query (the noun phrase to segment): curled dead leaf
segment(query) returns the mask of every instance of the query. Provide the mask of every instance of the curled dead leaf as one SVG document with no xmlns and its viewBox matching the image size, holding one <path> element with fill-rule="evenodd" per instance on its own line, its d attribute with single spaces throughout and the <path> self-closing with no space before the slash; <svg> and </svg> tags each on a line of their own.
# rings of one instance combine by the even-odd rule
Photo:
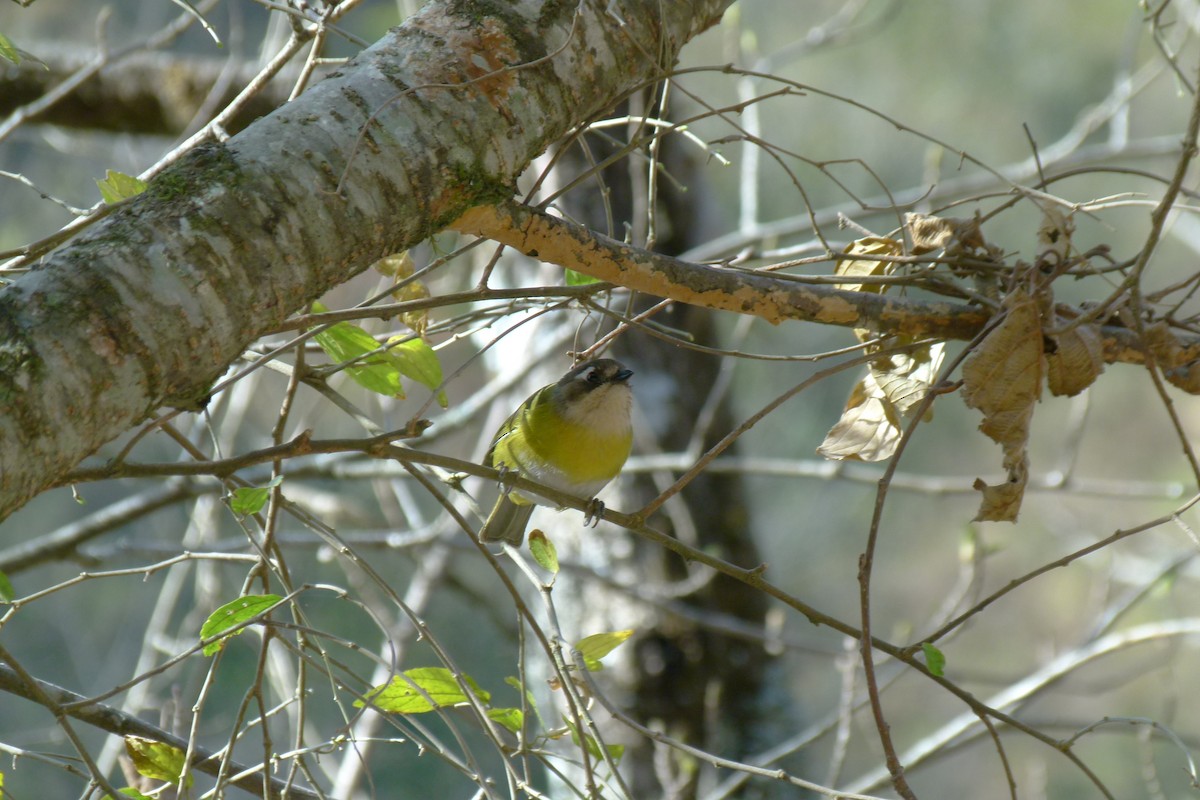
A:
<svg viewBox="0 0 1200 800">
<path fill-rule="evenodd" d="M 944 250 L 951 254 L 986 247 L 978 218 L 945 218 L 915 213 L 906 213 L 904 219 L 912 244 L 912 254 L 919 255 L 938 250 Z"/>
<path fill-rule="evenodd" d="M 1047 386 L 1052 394 L 1058 396 L 1074 396 L 1092 384 L 1104 369 L 1103 340 L 1099 326 L 1095 324 L 1083 324 L 1051 338 L 1054 348 L 1046 354 Z"/>
<path fill-rule="evenodd" d="M 1027 460 L 1023 459 L 1009 470 L 1007 482 L 995 485 L 989 485 L 981 479 L 976 479 L 972 487 L 982 493 L 982 500 L 974 521 L 990 521 L 1015 522 L 1018 517 L 1028 479 L 1028 469 Z"/>
<path fill-rule="evenodd" d="M 1024 491 L 1027 459 L 1026 452 L 1034 406 L 1040 397 L 1044 365 L 1043 339 L 1038 299 L 1019 288 L 1005 298 L 1003 319 L 983 340 L 963 365 L 963 399 L 966 404 L 981 411 L 984 417 L 979 429 L 1003 447 L 1004 465 L 1011 479 L 1000 487 L 989 487 L 977 481 L 976 488 L 987 487 L 978 518 L 1015 520 Z M 994 508 L 1005 508 L 1001 517 Z"/>
</svg>

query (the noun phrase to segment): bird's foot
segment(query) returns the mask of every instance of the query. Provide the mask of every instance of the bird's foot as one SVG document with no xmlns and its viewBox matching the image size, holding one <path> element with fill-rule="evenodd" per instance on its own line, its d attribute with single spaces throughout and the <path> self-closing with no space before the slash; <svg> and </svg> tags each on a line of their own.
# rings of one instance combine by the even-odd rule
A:
<svg viewBox="0 0 1200 800">
<path fill-rule="evenodd" d="M 588 503 L 584 511 L 584 527 L 596 527 L 601 519 L 605 510 L 605 504 L 597 498 L 592 498 Z"/>
</svg>

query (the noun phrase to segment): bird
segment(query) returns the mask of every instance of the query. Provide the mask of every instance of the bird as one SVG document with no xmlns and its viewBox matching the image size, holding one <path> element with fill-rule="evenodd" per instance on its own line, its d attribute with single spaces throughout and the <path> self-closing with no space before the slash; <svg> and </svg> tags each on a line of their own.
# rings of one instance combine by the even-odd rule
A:
<svg viewBox="0 0 1200 800">
<path fill-rule="evenodd" d="M 503 475 L 510 472 L 598 504 L 598 510 L 590 506 L 587 519 L 597 519 L 604 508 L 594 496 L 620 472 L 630 452 L 632 441 L 632 392 L 628 381 L 634 372 L 615 360 L 601 357 L 577 365 L 556 382 L 543 387 L 527 398 L 497 430 L 483 463 L 501 471 L 501 494 L 478 535 L 481 542 L 505 542 L 519 548 L 535 504 L 555 505 L 550 501 L 525 490 L 504 490 Z"/>
</svg>

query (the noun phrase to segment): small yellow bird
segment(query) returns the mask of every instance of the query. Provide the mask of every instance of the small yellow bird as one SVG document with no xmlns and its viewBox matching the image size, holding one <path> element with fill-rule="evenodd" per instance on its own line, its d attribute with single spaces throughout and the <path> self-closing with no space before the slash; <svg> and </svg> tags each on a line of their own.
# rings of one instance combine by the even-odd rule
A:
<svg viewBox="0 0 1200 800">
<path fill-rule="evenodd" d="M 594 359 L 571 369 L 557 382 L 541 388 L 520 405 L 498 430 L 484 462 L 491 467 L 511 472 L 581 498 L 592 498 L 619 473 L 629 454 L 632 441 L 631 411 L 632 395 L 628 381 L 633 372 L 613 359 Z M 535 504 L 554 505 L 551 501 L 523 491 L 506 491 L 502 492 L 478 536 L 482 542 L 504 541 L 519 547 Z"/>
</svg>

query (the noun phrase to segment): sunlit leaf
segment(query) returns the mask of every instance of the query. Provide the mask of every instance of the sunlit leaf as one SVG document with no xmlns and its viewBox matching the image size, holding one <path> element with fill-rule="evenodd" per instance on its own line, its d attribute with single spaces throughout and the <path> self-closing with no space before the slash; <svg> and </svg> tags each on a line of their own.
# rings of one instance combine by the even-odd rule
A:
<svg viewBox="0 0 1200 800">
<path fill-rule="evenodd" d="M 830 460 L 856 460 L 870 462 L 881 461 L 891 457 L 899 443 L 902 432 L 899 417 L 890 407 L 872 374 L 868 373 L 855 384 L 841 417 L 828 433 L 817 450 L 818 454 Z"/>
<path fill-rule="evenodd" d="M 524 716 L 520 708 L 496 708 L 487 710 L 487 717 L 496 722 L 504 727 L 514 733 L 520 733 L 523 726 Z"/>
<path fill-rule="evenodd" d="M 571 269 L 565 269 L 565 281 L 567 286 L 581 286 L 601 282 L 599 279 Z"/>
<path fill-rule="evenodd" d="M 536 563 L 544 569 L 554 574 L 559 572 L 559 564 L 555 547 L 552 541 L 540 529 L 536 529 L 529 534 L 529 544 L 530 552 Z"/>
<path fill-rule="evenodd" d="M 222 606 L 212 613 L 201 627 L 200 636 L 201 640 L 207 640 L 260 615 L 282 601 L 283 597 L 273 594 L 249 595 L 241 597 Z M 215 654 L 223 648 L 228 637 L 224 637 L 205 645 L 202 652 L 206 656 Z M 231 635 L 241 634 L 243 628 Z"/>
<path fill-rule="evenodd" d="M 126 751 L 138 773 L 154 780 L 160 780 L 177 786 L 185 762 L 185 753 L 181 749 L 165 743 L 141 737 L 129 735 L 124 737 Z M 192 777 L 189 773 L 185 786 L 192 786 Z"/>
<path fill-rule="evenodd" d="M 339 322 L 316 334 L 313 338 L 330 359 L 337 364 L 348 364 L 344 371 L 355 381 L 368 390 L 387 396 L 401 398 L 405 397 L 400 380 L 400 372 L 396 362 L 369 333 L 357 326 L 347 322 Z M 315 301 L 312 306 L 313 313 L 322 313 L 329 309 Z"/>
<path fill-rule="evenodd" d="M 393 358 L 396 366 L 400 373 L 431 389 L 439 389 L 443 380 L 443 372 L 437 354 L 429 344 L 420 338 L 412 338 L 405 341 L 403 337 L 393 337 L 389 342 L 388 354 Z M 439 390 L 437 396 L 438 403 L 443 408 L 448 407 L 448 400 L 444 390 Z"/>
<path fill-rule="evenodd" d="M 404 714 L 413 714 L 429 712 L 437 708 L 458 706 L 468 703 L 469 699 L 451 671 L 440 667 L 413 668 L 393 677 L 388 683 L 372 689 L 365 694 L 365 700 L 355 700 L 354 707 L 363 707 L 369 704 L 383 711 Z M 468 675 L 461 678 L 480 702 L 487 703 L 490 699 L 490 694 L 484 690 Z"/>
<path fill-rule="evenodd" d="M 131 798 L 134 800 L 153 800 L 155 799 L 144 794 L 134 787 L 125 787 L 118 790 L 119 794 L 125 797 Z M 0 794 L 0 800 L 3 800 L 4 795 Z"/>
<path fill-rule="evenodd" d="M 231 511 L 241 516 L 246 516 L 258 513 L 265 505 L 272 489 L 280 485 L 284 476 L 277 476 L 264 487 L 240 487 L 233 491 L 230 502 Z"/>
<path fill-rule="evenodd" d="M 586 668 L 590 671 L 596 671 L 602 669 L 601 659 L 633 635 L 633 629 L 596 634 L 588 636 L 576 643 L 575 648 L 580 652 L 584 659 Z"/>
<path fill-rule="evenodd" d="M 148 186 L 146 182 L 136 177 L 113 170 L 107 170 L 105 179 L 96 181 L 104 202 L 111 205 L 137 195 L 145 191 Z"/>
</svg>

